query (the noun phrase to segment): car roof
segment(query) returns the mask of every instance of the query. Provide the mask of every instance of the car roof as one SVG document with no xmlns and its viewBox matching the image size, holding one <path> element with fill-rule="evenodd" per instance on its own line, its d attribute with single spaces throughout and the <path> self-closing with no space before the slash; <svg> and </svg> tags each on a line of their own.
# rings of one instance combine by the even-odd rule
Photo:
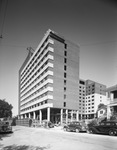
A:
<svg viewBox="0 0 117 150">
<path fill-rule="evenodd" d="M 117 120 L 114 120 L 110 121 L 104 121 L 100 123 L 117 123 Z"/>
</svg>

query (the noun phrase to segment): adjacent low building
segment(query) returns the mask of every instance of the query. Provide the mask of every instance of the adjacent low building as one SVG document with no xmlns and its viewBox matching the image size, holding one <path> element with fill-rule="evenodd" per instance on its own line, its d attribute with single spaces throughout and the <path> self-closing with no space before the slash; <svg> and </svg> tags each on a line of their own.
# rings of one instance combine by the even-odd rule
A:
<svg viewBox="0 0 117 150">
<path fill-rule="evenodd" d="M 107 88 L 107 99 L 108 103 L 107 108 L 107 119 L 111 119 L 110 118 L 113 114 L 113 116 L 117 116 L 117 85 L 114 85 L 114 86 Z"/>
<path fill-rule="evenodd" d="M 91 119 L 97 117 L 96 114 L 98 109 L 98 105 L 102 103 L 102 104 L 107 105 L 106 89 L 106 85 L 101 84 L 91 80 L 80 80 L 79 87 L 79 110 L 80 118 L 83 119 Z"/>
</svg>

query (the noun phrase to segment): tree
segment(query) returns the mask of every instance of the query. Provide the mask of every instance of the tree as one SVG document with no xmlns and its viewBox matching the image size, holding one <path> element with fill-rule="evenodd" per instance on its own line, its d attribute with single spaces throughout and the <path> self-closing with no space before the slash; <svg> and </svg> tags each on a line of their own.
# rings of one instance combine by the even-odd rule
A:
<svg viewBox="0 0 117 150">
<path fill-rule="evenodd" d="M 4 100 L 1 100 L 0 98 L 0 118 L 3 118 L 12 117 L 12 110 L 13 106 Z"/>
</svg>

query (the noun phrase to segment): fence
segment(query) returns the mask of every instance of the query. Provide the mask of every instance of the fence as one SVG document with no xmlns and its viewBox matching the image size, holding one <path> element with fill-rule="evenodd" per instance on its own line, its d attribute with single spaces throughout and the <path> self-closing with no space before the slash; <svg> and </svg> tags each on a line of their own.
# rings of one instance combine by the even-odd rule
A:
<svg viewBox="0 0 117 150">
<path fill-rule="evenodd" d="M 33 127 L 41 127 L 43 125 L 39 123 L 41 122 L 40 121 L 35 119 L 26 118 L 24 119 L 20 119 L 16 120 L 16 125 L 24 126 Z"/>
<path fill-rule="evenodd" d="M 28 118 L 24 119 L 20 119 L 16 120 L 16 125 L 25 126 L 29 126 L 30 125 L 29 122 L 30 119 Z"/>
</svg>

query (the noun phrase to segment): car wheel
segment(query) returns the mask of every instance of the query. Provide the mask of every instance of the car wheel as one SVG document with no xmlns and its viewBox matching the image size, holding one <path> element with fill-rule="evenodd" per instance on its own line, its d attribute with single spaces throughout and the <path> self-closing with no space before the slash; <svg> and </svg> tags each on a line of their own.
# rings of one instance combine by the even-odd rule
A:
<svg viewBox="0 0 117 150">
<path fill-rule="evenodd" d="M 67 131 L 67 129 L 65 128 L 62 129 L 65 131 Z"/>
<path fill-rule="evenodd" d="M 88 133 L 93 134 L 94 134 L 94 132 L 91 128 L 90 130 L 89 128 Z"/>
<path fill-rule="evenodd" d="M 74 130 L 77 132 L 75 133 L 79 133 L 79 129 Z"/>
<path fill-rule="evenodd" d="M 117 133 L 115 130 L 110 130 L 109 133 L 110 136 L 115 136 Z"/>
</svg>

